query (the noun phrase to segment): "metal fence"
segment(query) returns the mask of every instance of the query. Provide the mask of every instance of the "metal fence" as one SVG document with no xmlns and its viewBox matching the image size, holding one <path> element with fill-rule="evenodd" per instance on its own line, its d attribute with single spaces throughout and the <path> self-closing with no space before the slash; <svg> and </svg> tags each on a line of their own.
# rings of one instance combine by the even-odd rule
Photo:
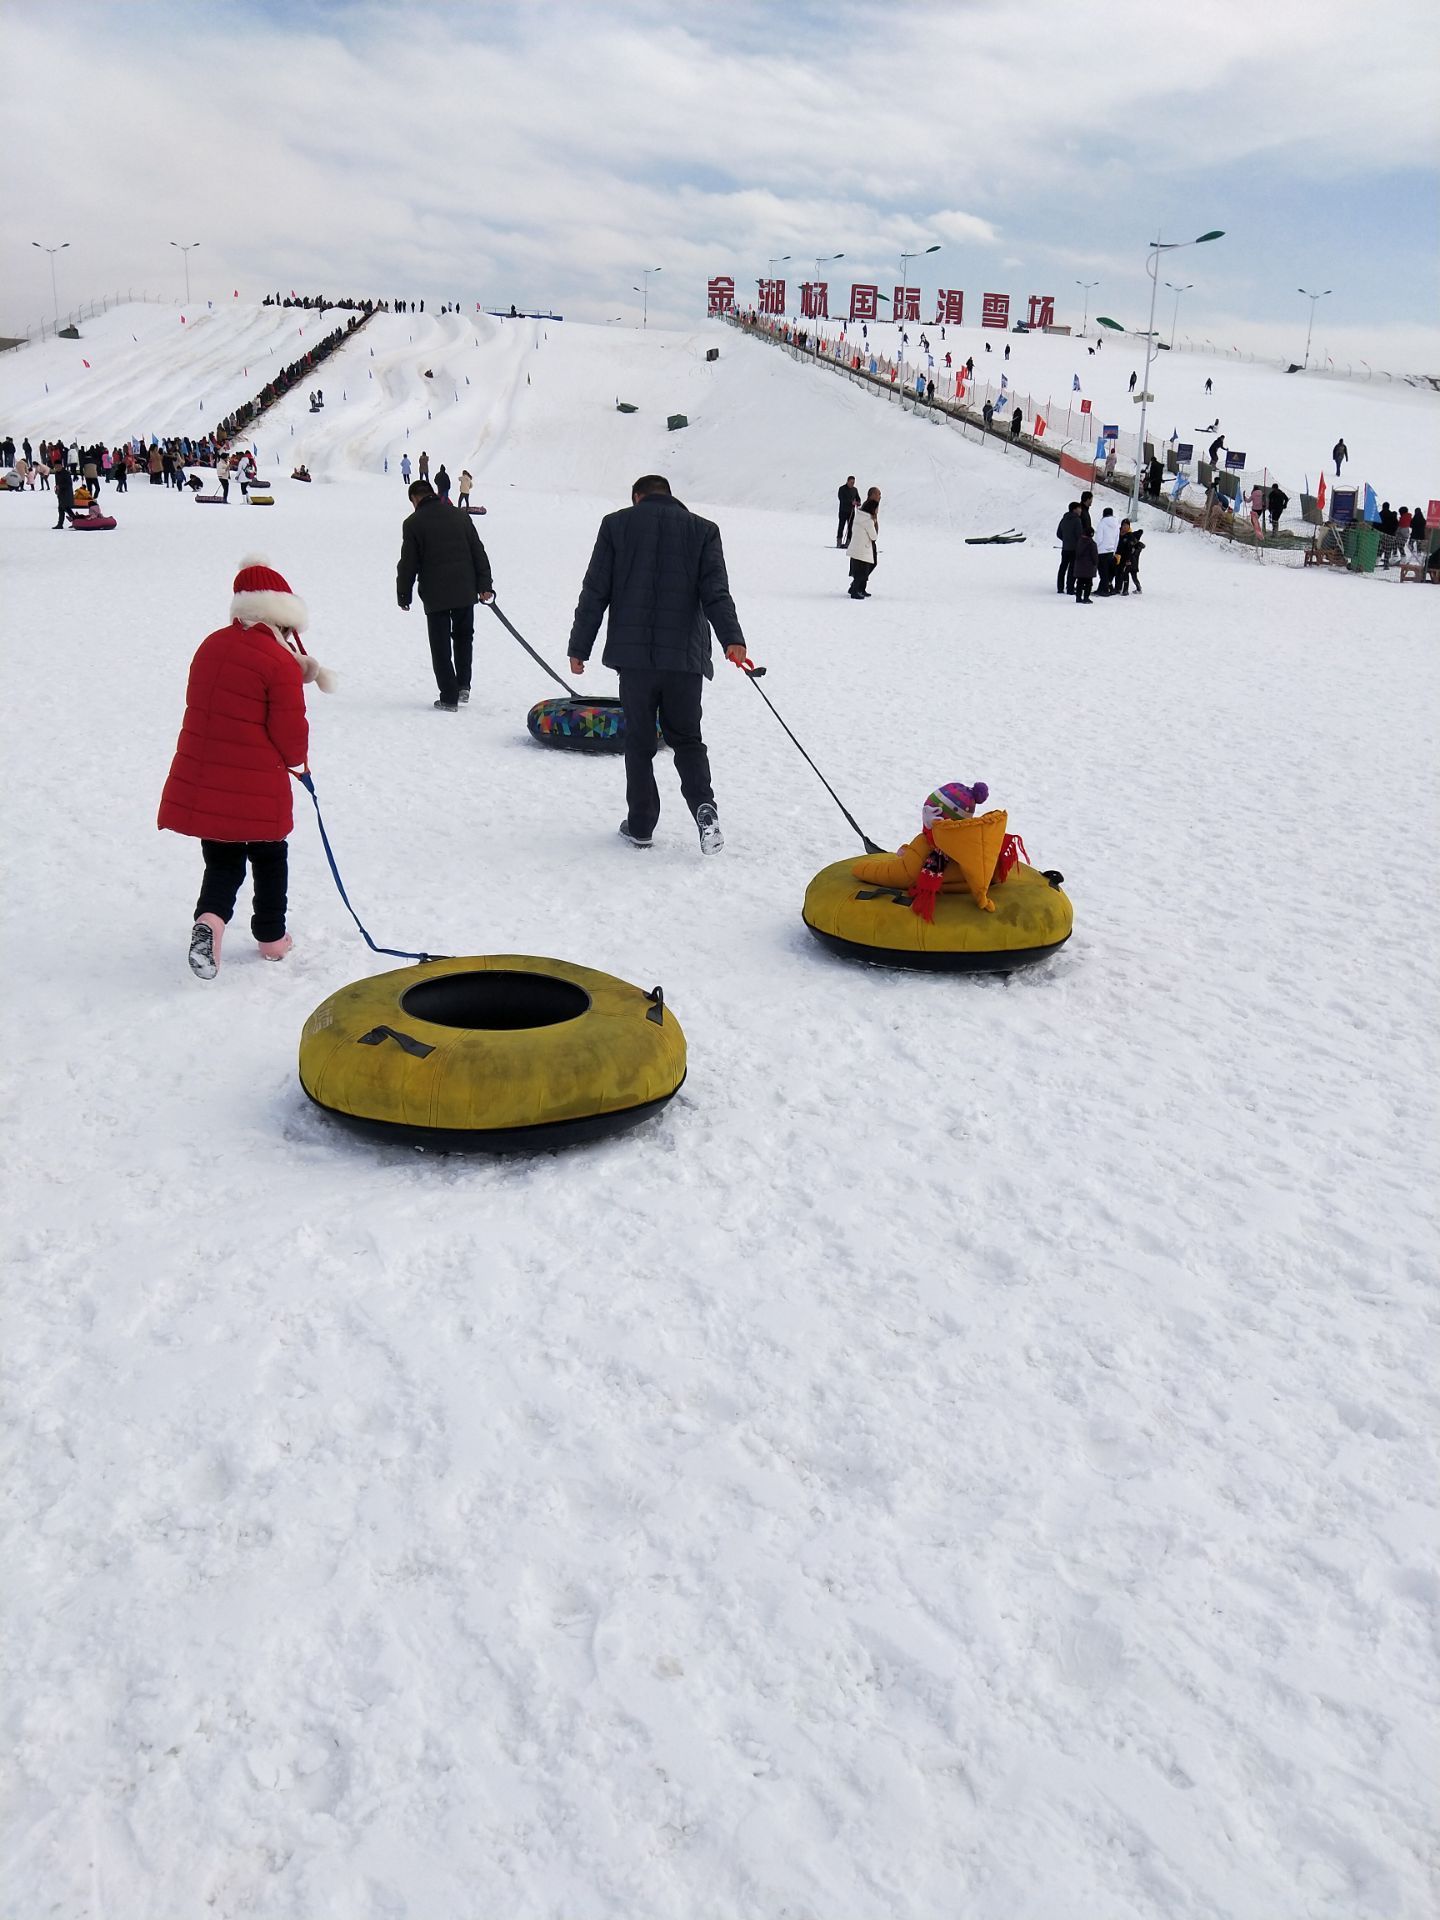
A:
<svg viewBox="0 0 1440 1920">
<path fill-rule="evenodd" d="M 141 303 L 179 306 L 185 303 L 177 298 L 130 290 L 124 293 L 118 292 L 87 303 L 63 317 L 57 323 L 54 319 L 38 322 L 17 337 L 7 336 L 8 343 L 2 351 L 14 351 L 25 345 L 36 344 L 86 320 L 91 319 L 119 305 L 137 302 Z"/>
</svg>

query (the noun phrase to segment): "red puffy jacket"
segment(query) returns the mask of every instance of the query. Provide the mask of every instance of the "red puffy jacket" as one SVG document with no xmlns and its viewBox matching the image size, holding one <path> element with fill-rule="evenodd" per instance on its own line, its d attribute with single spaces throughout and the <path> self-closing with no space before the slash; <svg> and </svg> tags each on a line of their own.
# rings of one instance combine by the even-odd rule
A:
<svg viewBox="0 0 1440 1920">
<path fill-rule="evenodd" d="M 159 808 L 157 826 L 189 836 L 231 842 L 285 839 L 294 825 L 289 767 L 305 763 L 309 745 L 301 665 L 266 625 L 244 626 L 237 622 L 206 637 L 190 665 L 184 721 Z"/>
</svg>

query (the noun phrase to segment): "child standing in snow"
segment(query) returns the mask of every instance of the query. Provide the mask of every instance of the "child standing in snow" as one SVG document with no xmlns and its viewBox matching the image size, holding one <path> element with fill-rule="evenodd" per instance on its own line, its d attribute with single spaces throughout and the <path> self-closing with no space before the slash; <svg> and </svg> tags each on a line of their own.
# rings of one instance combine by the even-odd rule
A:
<svg viewBox="0 0 1440 1920">
<path fill-rule="evenodd" d="M 1098 567 L 1098 545 L 1093 533 L 1082 530 L 1075 549 L 1074 588 L 1076 603 L 1082 605 L 1091 605 L 1091 591 Z"/>
<path fill-rule="evenodd" d="M 184 721 L 159 808 L 157 827 L 201 840 L 204 871 L 189 948 L 189 965 L 198 978 L 212 980 L 218 971 L 222 939 L 249 863 L 255 889 L 251 928 L 262 958 L 279 961 L 293 945 L 287 930 L 287 836 L 294 825 L 289 767 L 304 765 L 309 748 L 303 688 L 312 681 L 328 692 L 334 682 L 298 639 L 308 622 L 307 610 L 286 580 L 260 557 L 244 559 L 234 579 L 230 625 L 211 633 L 201 644 L 190 666 Z"/>
</svg>

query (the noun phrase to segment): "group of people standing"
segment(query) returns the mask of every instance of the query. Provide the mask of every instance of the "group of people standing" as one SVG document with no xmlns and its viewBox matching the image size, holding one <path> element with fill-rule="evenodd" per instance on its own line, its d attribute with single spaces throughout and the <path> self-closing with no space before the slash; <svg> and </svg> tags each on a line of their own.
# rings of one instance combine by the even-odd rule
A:
<svg viewBox="0 0 1440 1920">
<path fill-rule="evenodd" d="M 878 486 L 871 486 L 862 500 L 854 475 L 849 475 L 838 490 L 839 515 L 836 540 L 837 548 L 849 551 L 850 597 L 857 600 L 870 597 L 867 584 L 878 563 L 878 515 L 882 494 Z"/>
<path fill-rule="evenodd" d="M 1144 543 L 1142 531 L 1127 518 L 1117 520 L 1113 508 L 1104 508 L 1097 528 L 1091 518 L 1093 494 L 1087 491 L 1070 503 L 1055 532 L 1062 550 L 1056 581 L 1056 594 L 1071 594 L 1079 605 L 1090 605 L 1093 586 L 1098 575 L 1098 597 L 1128 596 L 1132 586 L 1137 594 L 1142 592 L 1138 569 Z"/>
<path fill-rule="evenodd" d="M 432 476 L 428 452 L 422 451 L 413 467 L 408 453 L 403 454 L 399 463 L 402 480 L 408 491 L 411 487 L 412 471 L 418 481 L 431 483 L 437 496 L 449 503 L 453 479 L 442 461 Z M 468 469 L 462 469 L 459 476 L 457 496 L 454 503 L 461 512 L 484 512 L 484 508 L 474 509 L 471 504 L 473 477 Z"/>
</svg>

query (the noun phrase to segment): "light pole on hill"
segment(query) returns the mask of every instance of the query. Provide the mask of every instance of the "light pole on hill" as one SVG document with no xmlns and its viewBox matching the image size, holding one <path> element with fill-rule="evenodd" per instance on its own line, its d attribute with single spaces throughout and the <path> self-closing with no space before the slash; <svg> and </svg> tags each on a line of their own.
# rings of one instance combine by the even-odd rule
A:
<svg viewBox="0 0 1440 1920">
<path fill-rule="evenodd" d="M 934 243 L 922 249 L 902 251 L 901 256 L 900 284 L 902 295 L 907 283 L 908 263 L 915 258 L 932 254 L 941 250 L 941 243 Z M 899 323 L 903 316 L 898 312 L 892 312 L 892 320 Z"/>
<path fill-rule="evenodd" d="M 190 304 L 190 285 L 188 267 L 188 253 L 201 243 L 178 243 L 171 240 L 169 244 L 181 251 L 184 257 L 185 271 L 185 296 L 186 304 Z"/>
<path fill-rule="evenodd" d="M 1194 283 L 1184 283 L 1179 285 L 1166 281 L 1167 290 L 1172 290 L 1176 295 L 1172 317 L 1172 328 L 1169 345 L 1172 352 L 1174 348 L 1175 335 L 1178 322 L 1178 308 L 1180 296 L 1184 291 L 1193 290 Z"/>
<path fill-rule="evenodd" d="M 1077 280 L 1076 284 L 1084 289 L 1084 306 L 1082 316 L 1081 338 L 1085 338 L 1088 324 L 1088 292 L 1099 285 L 1099 281 L 1089 283 Z"/>
<path fill-rule="evenodd" d="M 648 282 L 651 275 L 663 269 L 660 266 L 642 269 L 643 288 L 638 287 L 631 290 L 642 292 L 642 328 L 648 328 Z"/>
<path fill-rule="evenodd" d="M 1137 510 L 1141 468 L 1144 458 L 1146 417 L 1148 405 L 1148 378 L 1154 350 L 1154 331 L 1155 309 L 1158 292 L 1158 264 L 1162 253 L 1194 245 L 1209 243 L 1222 237 L 1224 230 L 1209 230 L 1189 242 L 1169 243 L 1159 240 L 1149 243 L 1146 270 L 1152 280 L 1152 292 L 1141 399 L 1142 410 L 1139 427 L 1139 441 L 1128 505 L 1132 516 Z M 1124 331 L 1118 322 L 1097 315 L 1097 324 L 1107 324 L 1116 330 Z"/>
<path fill-rule="evenodd" d="M 815 268 L 816 280 L 818 281 L 821 267 L 843 259 L 845 255 L 842 251 L 834 255 L 815 258 Z M 827 309 L 828 307 L 828 288 L 827 290 Z M 829 319 L 828 312 L 824 317 Z"/>
<path fill-rule="evenodd" d="M 1311 303 L 1309 326 L 1307 328 L 1307 338 L 1303 365 L 1303 369 L 1308 370 L 1308 362 L 1315 311 L 1319 298 L 1327 297 L 1332 290 L 1328 289 L 1313 293 L 1305 289 L 1297 289 L 1301 294 L 1310 299 Z"/>
<path fill-rule="evenodd" d="M 52 283 L 52 307 L 55 331 L 58 335 L 58 297 L 56 285 L 55 256 L 58 251 L 65 250 L 71 243 L 61 243 L 56 247 L 45 247 L 40 243 L 32 241 L 32 246 L 49 254 Z"/>
</svg>

